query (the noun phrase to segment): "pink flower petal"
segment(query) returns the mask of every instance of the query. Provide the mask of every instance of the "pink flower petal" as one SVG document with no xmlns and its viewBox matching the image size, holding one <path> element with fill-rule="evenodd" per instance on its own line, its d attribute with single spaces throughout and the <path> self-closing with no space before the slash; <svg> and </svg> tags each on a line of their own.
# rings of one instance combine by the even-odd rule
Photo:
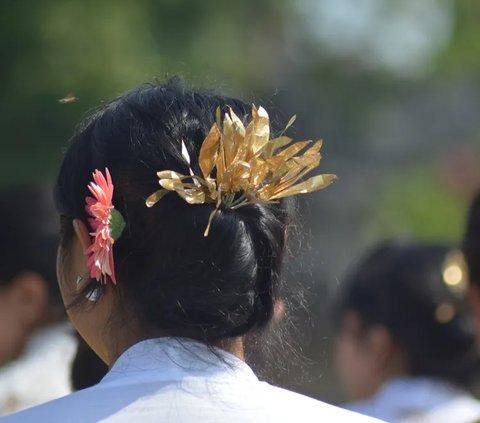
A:
<svg viewBox="0 0 480 423">
<path fill-rule="evenodd" d="M 108 167 L 105 170 L 106 177 L 97 169 L 93 174 L 93 181 L 87 186 L 93 197 L 86 197 L 86 211 L 91 216 L 88 220 L 92 230 L 92 243 L 85 252 L 88 256 L 87 265 L 90 271 L 90 276 L 105 285 L 107 281 L 108 275 L 113 284 L 116 284 L 114 265 L 113 248 L 114 240 L 111 235 L 110 230 L 111 211 L 114 207 L 112 203 L 113 193 L 113 188 L 112 179 Z"/>
</svg>

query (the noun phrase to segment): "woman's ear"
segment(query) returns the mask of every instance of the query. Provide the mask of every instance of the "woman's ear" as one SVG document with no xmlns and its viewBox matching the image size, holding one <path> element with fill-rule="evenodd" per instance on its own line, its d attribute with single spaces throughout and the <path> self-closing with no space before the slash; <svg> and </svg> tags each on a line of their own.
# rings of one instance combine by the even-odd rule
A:
<svg viewBox="0 0 480 423">
<path fill-rule="evenodd" d="M 79 219 L 74 219 L 72 223 L 74 234 L 75 232 L 75 238 L 73 241 L 73 251 L 72 249 L 76 270 L 76 288 L 77 292 L 82 291 L 89 283 L 90 278 L 86 276 L 88 273 L 86 257 L 85 253 L 90 246 L 92 241 L 86 225 Z"/>
<path fill-rule="evenodd" d="M 79 219 L 74 219 L 72 224 L 73 226 L 74 231 L 77 238 L 84 251 L 86 251 L 91 244 L 91 237 L 87 228 L 83 221 Z"/>
<path fill-rule="evenodd" d="M 408 357 L 406 354 L 404 349 L 397 343 L 388 329 L 382 325 L 375 325 L 370 328 L 368 332 L 368 341 L 372 360 L 375 364 L 379 378 L 382 383 L 393 376 L 404 374 L 408 372 L 409 366 Z"/>
</svg>

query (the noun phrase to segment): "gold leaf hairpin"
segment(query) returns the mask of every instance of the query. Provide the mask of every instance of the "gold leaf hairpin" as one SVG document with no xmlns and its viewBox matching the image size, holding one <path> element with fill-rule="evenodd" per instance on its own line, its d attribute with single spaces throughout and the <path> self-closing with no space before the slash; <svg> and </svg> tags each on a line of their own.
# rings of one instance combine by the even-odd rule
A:
<svg viewBox="0 0 480 423">
<path fill-rule="evenodd" d="M 466 262 L 462 252 L 458 250 L 452 250 L 447 254 L 441 269 L 443 282 L 454 297 L 449 301 L 438 304 L 435 309 L 434 315 L 437 322 L 442 323 L 449 323 L 463 307 L 462 302 L 464 301 L 468 288 L 468 279 Z"/>
<path fill-rule="evenodd" d="M 291 119 L 281 136 L 270 140 L 269 117 L 265 109 L 252 106 L 252 119 L 246 127 L 232 109 L 225 114 L 222 127 L 220 109 L 217 109 L 217 120 L 210 130 L 201 147 L 198 161 L 202 176 L 195 175 L 191 168 L 190 156 L 182 140 L 182 155 L 189 169 L 188 175 L 169 170 L 157 172 L 161 188 L 147 198 L 146 205 L 150 208 L 169 192 L 174 191 L 189 204 L 197 204 L 212 203 L 216 204 L 215 210 L 211 213 L 204 236 L 208 236 L 211 221 L 221 206 L 232 209 L 236 209 L 251 203 L 271 203 L 287 197 L 311 192 L 326 188 L 337 176 L 329 174 L 316 175 L 302 182 L 304 177 L 319 165 L 321 157 L 320 152 L 322 141 L 307 141 L 295 142 L 283 134 L 296 118 Z"/>
</svg>

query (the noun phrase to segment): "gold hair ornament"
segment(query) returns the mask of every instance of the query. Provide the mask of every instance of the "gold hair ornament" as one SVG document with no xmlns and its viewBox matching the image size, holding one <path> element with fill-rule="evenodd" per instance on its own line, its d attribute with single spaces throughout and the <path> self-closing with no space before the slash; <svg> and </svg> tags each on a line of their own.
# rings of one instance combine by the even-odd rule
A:
<svg viewBox="0 0 480 423">
<path fill-rule="evenodd" d="M 222 128 L 220 108 L 217 109 L 216 122 L 211 128 L 201 147 L 198 162 L 202 176 L 195 175 L 191 167 L 190 156 L 182 140 L 182 155 L 189 168 L 189 174 L 185 175 L 174 171 L 168 170 L 157 172 L 161 188 L 146 199 L 146 206 L 152 207 L 169 192 L 174 191 L 189 204 L 199 204 L 212 203 L 217 205 L 210 215 L 204 236 L 208 236 L 211 221 L 221 206 L 232 209 L 237 209 L 248 204 L 276 202 L 282 198 L 312 192 L 325 188 L 336 179 L 336 175 L 326 174 L 317 175 L 303 181 L 300 180 L 319 165 L 321 157 L 320 152 L 322 141 L 307 141 L 295 142 L 283 134 L 294 121 L 294 115 L 280 137 L 270 139 L 269 117 L 265 109 L 252 106 L 252 119 L 246 127 L 232 109 L 225 113 Z M 215 176 L 211 175 L 215 169 Z"/>
<path fill-rule="evenodd" d="M 468 287 L 467 276 L 467 266 L 462 252 L 458 250 L 452 250 L 447 254 L 441 269 L 443 282 L 454 297 L 451 302 L 445 302 L 438 304 L 435 310 L 435 320 L 440 323 L 448 323 L 454 318 L 457 313 L 457 309 L 461 303 L 465 299 Z"/>
</svg>

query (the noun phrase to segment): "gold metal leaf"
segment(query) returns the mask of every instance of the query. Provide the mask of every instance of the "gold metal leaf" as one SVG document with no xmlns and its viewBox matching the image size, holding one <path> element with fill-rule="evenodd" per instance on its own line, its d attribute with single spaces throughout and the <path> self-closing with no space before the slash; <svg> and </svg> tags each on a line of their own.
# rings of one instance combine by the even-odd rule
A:
<svg viewBox="0 0 480 423">
<path fill-rule="evenodd" d="M 231 109 L 224 115 L 222 123 L 220 107 L 216 113 L 216 122 L 211 128 L 201 147 L 198 162 L 203 177 L 194 174 L 190 166 L 191 159 L 183 140 L 181 154 L 189 168 L 190 175 L 184 175 L 175 171 L 165 170 L 157 173 L 162 189 L 152 194 L 146 201 L 147 206 L 151 207 L 170 191 L 174 191 L 189 204 L 215 203 L 215 208 L 210 215 L 204 235 L 208 236 L 212 221 L 221 205 L 234 209 L 253 203 L 270 203 L 286 197 L 320 190 L 331 184 L 336 177 L 335 175 L 319 175 L 303 180 L 308 174 L 320 164 L 322 141 L 308 141 L 294 142 L 291 138 L 282 135 L 270 140 L 269 116 L 265 109 L 252 106 L 252 119 L 245 128 L 241 119 Z M 294 115 L 288 123 L 285 130 L 296 120 Z"/>
<path fill-rule="evenodd" d="M 242 153 L 242 145 L 245 138 L 245 129 L 242 122 L 234 112 L 230 108 L 230 112 L 224 116 L 223 126 L 222 141 L 224 156 L 224 160 L 225 172 L 238 158 L 239 149 Z M 240 155 L 240 159 L 244 159 L 244 157 Z"/>
<path fill-rule="evenodd" d="M 160 180 L 163 179 L 183 179 L 188 177 L 177 172 L 168 170 L 166 170 L 164 171 L 157 172 L 157 175 Z"/>
<path fill-rule="evenodd" d="M 249 163 L 242 161 L 238 161 L 233 165 L 229 171 L 231 180 L 230 183 L 230 187 L 233 187 L 241 189 L 245 189 L 248 185 L 251 169 L 251 167 Z"/>
<path fill-rule="evenodd" d="M 221 134 L 218 127 L 215 123 L 210 130 L 201 147 L 199 157 L 199 165 L 204 177 L 206 178 L 209 177 L 215 165 L 217 159 Z"/>
<path fill-rule="evenodd" d="M 296 120 L 296 115 L 293 115 L 288 122 L 284 129 L 282 133 L 285 133 L 293 124 Z"/>
<path fill-rule="evenodd" d="M 250 138 L 249 152 L 251 156 L 255 155 L 264 148 L 269 141 L 270 134 L 269 119 L 268 114 L 264 108 L 261 107 L 257 110 L 253 105 L 252 112 L 253 119 L 247 128 L 246 136 L 249 136 Z"/>
<path fill-rule="evenodd" d="M 146 200 L 146 206 L 150 208 L 151 207 L 152 207 L 166 195 L 169 191 L 162 189 L 163 190 L 159 190 L 149 196 Z"/>
<path fill-rule="evenodd" d="M 271 200 L 279 199 L 300 194 L 308 193 L 323 189 L 330 185 L 337 177 L 334 175 L 325 174 L 323 175 L 319 175 L 312 177 L 307 180 L 303 182 L 286 189 L 270 197 Z"/>
<path fill-rule="evenodd" d="M 280 137 L 270 140 L 263 150 L 263 154 L 265 158 L 269 158 L 273 155 L 274 151 L 275 151 L 291 143 L 292 139 L 286 136 L 280 136 Z"/>
<path fill-rule="evenodd" d="M 177 190 L 178 195 L 186 201 L 187 203 L 192 204 L 201 204 L 205 203 L 205 194 L 203 191 L 195 189 L 185 189 L 183 190 Z"/>
</svg>

